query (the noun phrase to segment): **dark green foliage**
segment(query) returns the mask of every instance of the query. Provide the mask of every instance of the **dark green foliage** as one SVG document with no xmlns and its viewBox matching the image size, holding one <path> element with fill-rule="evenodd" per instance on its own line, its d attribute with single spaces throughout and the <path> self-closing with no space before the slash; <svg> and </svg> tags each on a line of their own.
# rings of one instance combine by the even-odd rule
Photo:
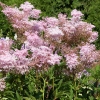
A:
<svg viewBox="0 0 100 100">
<path fill-rule="evenodd" d="M 89 6 L 88 13 L 87 21 L 90 22 L 96 26 L 95 29 L 95 30 L 99 32 L 99 36 L 97 41 L 96 44 L 97 48 L 100 49 L 100 1 L 98 0 L 94 0 L 91 6 Z"/>
<path fill-rule="evenodd" d="M 100 66 L 97 66 L 88 72 L 92 74 L 88 76 L 83 76 L 80 78 L 79 79 L 74 76 L 67 75 L 64 73 L 63 73 L 61 69 L 63 69 L 62 65 L 55 65 L 57 66 L 52 66 L 48 71 L 40 72 L 38 72 L 33 69 L 28 73 L 27 73 L 24 75 L 15 75 L 14 73 L 10 73 L 6 75 L 6 87 L 5 91 L 1 92 L 0 93 L 0 100 L 5 100 L 2 98 L 6 98 L 8 100 L 73 100 L 71 99 L 78 100 L 100 100 Z"/>
</svg>

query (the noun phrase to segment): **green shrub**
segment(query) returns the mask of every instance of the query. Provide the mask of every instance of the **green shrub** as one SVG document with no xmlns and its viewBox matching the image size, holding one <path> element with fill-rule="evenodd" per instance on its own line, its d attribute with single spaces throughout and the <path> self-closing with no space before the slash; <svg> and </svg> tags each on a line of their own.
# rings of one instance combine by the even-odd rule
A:
<svg viewBox="0 0 100 100">
<path fill-rule="evenodd" d="M 31 72 L 24 75 L 18 74 L 20 75 L 16 75 L 12 73 L 7 74 L 6 77 L 6 84 L 7 86 L 5 90 L 6 91 L 0 92 L 0 100 L 73 100 L 71 99 L 78 100 L 100 100 L 100 66 L 98 66 L 89 71 L 92 74 L 88 76 L 84 76 L 78 79 L 73 76 L 70 76 L 63 73 L 61 73 L 62 66 L 64 66 L 64 64 L 62 64 L 58 66 L 52 66 L 48 71 L 44 72 L 35 72 L 35 70 L 34 69 L 30 71 Z M 4 99 L 5 98 L 7 99 Z"/>
</svg>

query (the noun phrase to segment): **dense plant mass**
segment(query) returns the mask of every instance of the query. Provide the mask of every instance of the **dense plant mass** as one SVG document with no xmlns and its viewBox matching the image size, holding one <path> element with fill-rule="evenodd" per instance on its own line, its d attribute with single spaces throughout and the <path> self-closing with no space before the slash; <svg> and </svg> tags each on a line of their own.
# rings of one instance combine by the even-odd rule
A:
<svg viewBox="0 0 100 100">
<path fill-rule="evenodd" d="M 30 3 L 26 1 L 18 7 L 16 7 L 8 6 L 0 2 L 0 4 L 3 8 L 2 12 L 4 13 L 11 24 L 13 28 L 16 33 L 15 36 L 15 40 L 12 40 L 7 37 L 5 38 L 1 38 L 0 41 L 0 69 L 3 74 L 9 73 L 13 74 L 20 76 L 18 75 L 24 76 L 25 74 L 27 75 L 33 68 L 36 72 L 36 74 L 42 73 L 46 71 L 50 70 L 51 67 L 55 66 L 59 66 L 63 63 L 62 67 L 60 71 L 60 72 L 62 76 L 62 73 L 67 77 L 73 76 L 72 77 L 74 81 L 79 78 L 80 78 L 84 75 L 90 76 L 87 70 L 92 68 L 100 64 L 100 51 L 96 49 L 95 45 L 92 43 L 97 40 L 98 36 L 98 32 L 92 30 L 95 26 L 90 23 L 84 22 L 82 19 L 83 14 L 79 11 L 75 9 L 71 11 L 71 15 L 70 19 L 66 14 L 59 13 L 57 18 L 55 17 L 41 17 L 41 11 L 37 9 Z M 8 79 L 5 76 L 4 78 L 0 80 L 0 84 L 1 84 L 0 89 L 2 92 L 5 88 L 5 83 L 4 79 Z M 49 99 L 48 93 L 44 94 L 43 92 L 43 100 L 45 100 L 45 94 Z M 46 79 L 42 78 L 44 84 L 43 86 L 45 87 L 46 83 Z M 59 100 L 60 97 L 56 95 L 54 100 Z M 20 45 L 18 48 L 16 42 L 19 41 Z M 48 92 L 50 87 L 48 87 L 47 90 Z M 17 91 L 15 95 L 18 95 Z M 44 89 L 43 87 L 44 91 L 46 91 L 45 88 Z M 54 87 L 52 87 L 53 89 L 54 91 Z M 77 92 L 75 96 L 78 94 Z M 57 72 L 56 75 L 58 75 Z"/>
<path fill-rule="evenodd" d="M 97 27 L 93 28 L 100 33 L 100 31 L 99 27 L 100 23 L 99 21 L 100 17 L 99 14 L 96 14 L 100 12 L 99 10 L 100 0 L 45 0 L 47 1 L 41 0 L 28 0 L 29 1 L 33 4 L 34 4 L 35 7 L 39 9 L 41 9 L 42 13 L 41 15 L 44 16 L 56 16 L 56 18 L 59 12 L 60 14 L 60 12 L 64 14 L 64 13 L 68 15 L 69 16 L 70 16 L 70 12 L 74 9 L 76 9 L 82 11 L 84 14 L 84 19 L 88 22 L 93 24 Z M 12 37 L 13 37 L 14 32 L 13 31 L 11 25 L 9 25 L 9 23 L 6 19 L 5 21 L 5 17 L 1 12 L 0 15 L 1 17 L 0 22 L 1 28 L 0 32 L 3 36 L 7 36 L 5 35 Z M 2 0 L 0 1 L 8 5 L 14 5 L 21 6 L 19 5 L 27 0 L 21 0 L 22 1 L 16 0 Z M 99 39 L 100 37 L 98 37 L 98 39 L 99 40 L 95 41 L 96 47 L 97 48 L 99 49 L 100 47 L 100 43 L 99 45 L 100 39 Z"/>
</svg>

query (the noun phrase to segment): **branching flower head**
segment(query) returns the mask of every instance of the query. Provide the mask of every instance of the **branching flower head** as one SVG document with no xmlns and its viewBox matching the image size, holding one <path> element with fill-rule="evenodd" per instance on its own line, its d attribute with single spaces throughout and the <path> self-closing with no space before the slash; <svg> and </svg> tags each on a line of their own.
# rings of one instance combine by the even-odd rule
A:
<svg viewBox="0 0 100 100">
<path fill-rule="evenodd" d="M 99 53 L 100 52 L 96 51 L 95 45 L 91 44 L 91 46 L 88 42 L 87 44 L 83 46 L 80 48 L 80 53 L 79 51 L 80 55 L 80 59 L 82 63 L 83 62 L 85 66 L 90 67 L 91 65 L 92 64 L 96 62 L 98 62 L 98 57 Z"/>
<path fill-rule="evenodd" d="M 75 8 L 73 11 L 72 9 L 71 16 L 72 16 L 71 20 L 76 22 L 80 20 L 83 15 L 81 12 L 82 11 L 77 11 Z"/>
<path fill-rule="evenodd" d="M 66 60 L 66 64 L 71 71 L 76 68 L 79 64 L 78 57 L 75 53 L 73 53 L 65 55 Z"/>
<path fill-rule="evenodd" d="M 4 78 L 0 79 L 0 91 L 4 91 L 5 87 L 6 89 L 6 84 Z"/>
<path fill-rule="evenodd" d="M 20 9 L 24 10 L 25 11 L 29 11 L 33 9 L 34 7 L 32 4 L 26 1 L 26 2 L 23 3 L 25 4 L 21 4 L 19 8 Z"/>
</svg>

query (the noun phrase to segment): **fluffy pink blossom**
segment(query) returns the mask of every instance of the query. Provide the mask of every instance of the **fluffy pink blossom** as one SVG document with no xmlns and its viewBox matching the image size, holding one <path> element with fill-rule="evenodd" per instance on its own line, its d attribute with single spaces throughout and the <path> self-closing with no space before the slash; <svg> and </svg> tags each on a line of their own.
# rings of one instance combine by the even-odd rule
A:
<svg viewBox="0 0 100 100">
<path fill-rule="evenodd" d="M 91 32 L 90 35 L 89 39 L 88 39 L 90 43 L 91 43 L 97 40 L 98 38 L 98 32 Z"/>
<path fill-rule="evenodd" d="M 92 31 L 93 27 L 94 28 L 96 27 L 90 23 L 88 23 L 84 22 L 86 23 L 86 27 L 84 27 L 88 30 L 86 31 Z"/>
<path fill-rule="evenodd" d="M 32 4 L 27 1 L 25 2 L 23 3 L 25 4 L 21 4 L 19 8 L 25 11 L 29 11 L 33 9 L 34 7 Z"/>
<path fill-rule="evenodd" d="M 5 79 L 0 79 L 0 91 L 4 91 L 5 87 L 6 89 L 6 84 L 4 80 Z"/>
<path fill-rule="evenodd" d="M 81 32 L 82 31 L 86 33 L 92 32 L 92 30 L 95 26 L 90 23 L 85 22 L 81 21 L 77 23 L 76 23 L 78 30 L 79 28 Z"/>
<path fill-rule="evenodd" d="M 54 17 L 47 17 L 46 19 L 45 17 L 46 24 L 47 22 L 47 27 L 53 27 L 58 26 L 58 19 Z"/>
<path fill-rule="evenodd" d="M 66 64 L 70 70 L 75 69 L 78 64 L 79 66 L 78 56 L 74 53 L 69 54 L 65 55 L 66 60 Z"/>
<path fill-rule="evenodd" d="M 74 25 L 70 22 L 66 22 L 68 23 L 64 23 L 62 29 L 64 32 L 70 36 L 76 31 L 76 29 Z"/>
<path fill-rule="evenodd" d="M 98 36 L 97 32 L 93 32 L 92 30 L 95 26 L 89 23 L 85 22 L 83 22 L 81 18 L 83 15 L 79 10 L 78 12 L 75 8 L 71 13 L 72 18 L 66 18 L 66 14 L 60 14 L 59 13 L 58 18 L 54 17 L 50 17 L 42 18 L 41 20 L 37 20 L 40 16 L 41 11 L 37 9 L 35 9 L 33 5 L 30 4 L 32 3 L 26 2 L 19 7 L 20 8 L 5 6 L 3 9 L 3 13 L 7 16 L 11 23 L 17 35 L 19 40 L 21 41 L 23 36 L 25 37 L 22 46 L 20 50 L 16 49 L 12 50 L 11 48 L 12 44 L 12 40 L 6 39 L 0 39 L 0 70 L 10 71 L 14 71 L 19 74 L 19 73 L 24 74 L 30 70 L 30 68 L 35 67 L 39 68 L 52 65 L 59 64 L 61 59 L 65 56 L 66 60 L 66 64 L 70 70 L 75 69 L 79 66 L 77 65 L 84 66 L 90 66 L 94 64 L 94 63 L 99 60 L 97 59 L 98 51 L 96 51 L 95 46 L 90 44 L 96 40 Z M 58 53 L 61 53 L 62 56 L 59 56 Z M 71 54 L 70 50 L 74 51 Z M 31 19 L 32 17 L 36 19 Z M 87 45 L 81 45 L 83 44 L 81 43 L 85 44 Z M 27 52 L 30 51 L 30 53 Z M 80 50 L 79 48 L 80 45 Z"/>
<path fill-rule="evenodd" d="M 4 43 L 5 48 L 2 48 L 2 51 L 0 51 L 0 70 L 2 70 L 6 72 L 11 72 L 9 71 L 17 73 L 25 74 L 25 72 L 29 71 L 29 67 L 28 66 L 30 59 L 27 58 L 28 53 L 27 50 L 28 49 L 17 50 L 16 48 L 15 51 L 11 50 L 10 51 L 10 46 L 11 45 L 7 44 L 8 40 L 5 41 L 7 42 L 4 41 L 6 44 L 6 47 Z M 9 45 L 9 50 L 7 46 Z M 3 42 L 2 40 L 1 44 Z M 6 50 L 7 48 L 8 50 L 9 51 Z"/>
<path fill-rule="evenodd" d="M 3 38 L 1 39 L 0 40 L 0 70 L 3 70 L 8 72 L 9 70 L 13 69 L 16 57 L 11 53 L 11 48 L 13 41 L 9 39 L 5 38 L 7 39 Z"/>
<path fill-rule="evenodd" d="M 80 55 L 80 59 L 84 64 L 88 65 L 97 61 L 98 56 L 98 52 L 96 51 L 95 50 L 95 45 L 92 45 L 91 43 L 91 45 L 87 43 L 87 44 L 83 46 L 80 48 L 80 53 L 79 51 Z"/>
<path fill-rule="evenodd" d="M 30 64 L 28 57 L 27 59 L 23 58 L 25 59 L 20 59 L 16 60 L 16 63 L 14 69 L 15 73 L 20 74 L 18 73 L 23 74 L 24 74 L 28 72 L 29 72 L 30 68 L 29 67 L 29 62 Z"/>
<path fill-rule="evenodd" d="M 15 30 L 17 30 L 20 34 L 21 32 L 21 34 L 27 30 L 31 29 L 31 28 L 33 25 L 33 21 L 29 21 L 29 16 L 30 18 L 29 11 L 28 13 L 20 10 L 16 7 L 14 8 L 8 7 L 4 9 L 3 10 L 2 12 L 7 16 Z"/>
<path fill-rule="evenodd" d="M 44 65 L 42 64 L 47 64 L 52 65 L 59 64 L 61 59 L 61 56 L 60 56 L 56 54 L 51 54 L 53 53 L 51 49 L 45 46 L 41 46 L 38 48 L 32 48 L 32 54 L 33 52 L 32 56 L 33 60 L 38 62 L 37 63 L 36 65 L 39 67 L 42 67 Z"/>
<path fill-rule="evenodd" d="M 24 20 L 19 20 L 15 22 L 12 26 L 16 29 L 21 33 L 25 33 L 23 32 L 27 31 L 31 29 L 33 25 L 33 21 L 29 21 L 28 19 L 22 19 Z"/>
<path fill-rule="evenodd" d="M 67 15 L 61 14 L 62 13 L 58 14 L 59 25 L 60 24 L 64 24 L 67 20 L 66 16 L 67 18 Z"/>
<path fill-rule="evenodd" d="M 47 63 L 49 63 L 51 65 L 60 64 L 60 61 L 62 57 L 56 54 L 51 54 L 49 60 L 48 58 Z"/>
<path fill-rule="evenodd" d="M 22 57 L 26 57 L 28 54 L 28 50 L 27 49 L 23 49 L 21 50 L 15 49 L 14 55 L 20 57 L 18 58 Z"/>
<path fill-rule="evenodd" d="M 8 7 L 2 10 L 2 11 L 13 23 L 13 19 L 14 21 L 17 20 L 21 20 L 24 16 L 25 18 L 24 13 L 24 12 L 19 10 L 17 7 L 11 8 L 12 7 Z M 16 20 L 16 18 L 17 18 L 17 19 Z"/>
<path fill-rule="evenodd" d="M 81 36 L 82 34 L 82 38 L 83 37 L 86 39 L 87 37 L 87 41 L 91 43 L 98 39 L 98 33 L 97 32 L 93 32 L 92 30 L 95 26 L 89 23 L 80 21 L 80 22 L 74 24 L 74 28 L 75 26 L 76 32 L 78 32 Z M 84 36 L 85 36 L 86 37 L 84 37 Z"/>
<path fill-rule="evenodd" d="M 8 72 L 14 68 L 14 64 L 16 63 L 16 57 L 8 52 L 4 52 L 4 54 L 0 55 L 0 69 L 4 71 Z"/>
<path fill-rule="evenodd" d="M 13 41 L 9 39 L 1 38 L 0 41 L 0 51 L 9 51 L 12 45 Z"/>
<path fill-rule="evenodd" d="M 77 11 L 75 8 L 73 11 L 72 9 L 71 16 L 72 16 L 71 20 L 76 22 L 80 21 L 81 17 L 82 16 L 84 15 L 80 12 L 82 11 Z"/>
<path fill-rule="evenodd" d="M 23 3 L 25 4 L 21 4 L 21 5 L 18 9 L 16 6 L 15 8 L 11 7 L 8 6 L 3 9 L 2 12 L 7 16 L 15 30 L 16 31 L 17 29 L 17 32 L 22 34 L 26 31 L 31 30 L 33 25 L 33 20 L 29 20 L 30 17 L 39 18 L 39 13 L 40 15 L 41 11 L 37 9 L 32 9 L 35 7 L 28 2 Z"/>
<path fill-rule="evenodd" d="M 33 33 L 34 32 L 40 32 L 38 33 L 45 31 L 45 27 L 48 25 L 43 21 L 42 20 L 40 21 L 34 20 L 32 28 Z"/>
<path fill-rule="evenodd" d="M 52 51 L 49 47 L 45 46 L 42 46 L 38 47 L 42 50 L 44 50 L 44 51 L 52 53 Z"/>
<path fill-rule="evenodd" d="M 30 62 L 30 58 L 27 58 L 28 54 L 28 53 L 27 49 L 23 49 L 21 50 L 15 50 L 14 54 L 16 58 L 16 62 L 14 64 L 14 69 L 15 73 L 19 73 L 24 74 L 29 71 L 29 66 L 28 66 Z"/>
<path fill-rule="evenodd" d="M 90 29 L 87 24 L 89 23 L 81 21 L 80 21 L 76 23 L 77 22 L 71 21 L 74 23 L 72 24 L 76 24 L 74 26 L 76 27 L 79 32 L 84 32 L 84 34 L 87 34 Z"/>
<path fill-rule="evenodd" d="M 26 40 L 28 44 L 28 41 L 30 45 L 33 46 L 37 47 L 42 45 L 43 44 L 43 40 L 36 34 L 27 32 L 25 32 L 25 34 L 27 37 L 26 36 L 27 40 Z"/>
<path fill-rule="evenodd" d="M 41 10 L 35 9 L 34 9 L 30 12 L 30 16 L 37 19 L 41 16 L 38 16 L 41 14 Z"/>
<path fill-rule="evenodd" d="M 47 28 L 46 32 L 46 36 L 51 38 L 55 40 L 59 40 L 59 38 L 60 38 L 65 34 L 62 32 L 63 31 L 58 28 L 60 27 L 55 27 L 51 28 Z"/>
<path fill-rule="evenodd" d="M 94 51 L 95 49 L 95 45 L 91 44 L 91 46 L 88 42 L 87 44 L 81 47 L 80 48 L 80 55 L 88 54 Z"/>
<path fill-rule="evenodd" d="M 51 54 L 51 50 L 47 47 L 44 46 L 43 48 L 43 46 L 39 48 L 32 48 L 32 54 L 33 52 L 32 57 L 34 60 L 37 60 L 37 65 L 40 67 L 39 65 L 41 65 L 42 68 L 42 64 L 45 64 L 49 58 L 50 54 Z"/>
<path fill-rule="evenodd" d="M 80 17 L 84 15 L 80 12 L 82 11 L 78 11 L 75 9 L 71 11 L 71 16 L 73 16 Z"/>
</svg>

